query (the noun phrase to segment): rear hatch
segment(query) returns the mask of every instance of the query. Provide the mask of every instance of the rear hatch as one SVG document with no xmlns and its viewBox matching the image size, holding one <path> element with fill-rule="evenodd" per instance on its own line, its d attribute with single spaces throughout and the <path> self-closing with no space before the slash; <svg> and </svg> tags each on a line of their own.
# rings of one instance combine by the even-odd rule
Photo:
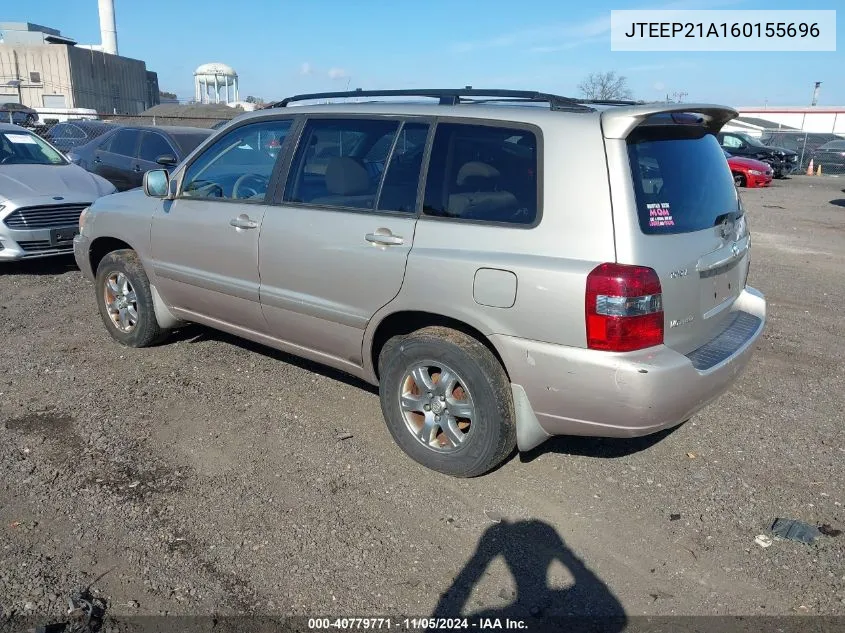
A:
<svg viewBox="0 0 845 633">
<path fill-rule="evenodd" d="M 626 116 L 624 112 L 604 112 L 603 118 L 609 162 L 618 263 L 651 267 L 660 278 L 664 316 L 664 343 L 684 355 L 704 345 L 730 326 L 737 314 L 731 309 L 745 286 L 748 271 L 750 238 L 742 205 L 724 154 L 714 134 L 735 112 L 727 108 L 707 106 L 701 111 L 680 111 L 680 105 L 664 110 L 659 106 L 643 106 L 644 112 Z"/>
</svg>

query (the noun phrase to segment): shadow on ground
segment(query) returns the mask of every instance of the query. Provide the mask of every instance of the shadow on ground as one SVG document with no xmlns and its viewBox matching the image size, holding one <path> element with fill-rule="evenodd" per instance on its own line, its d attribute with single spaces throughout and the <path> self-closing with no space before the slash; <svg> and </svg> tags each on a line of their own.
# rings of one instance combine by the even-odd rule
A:
<svg viewBox="0 0 845 633">
<path fill-rule="evenodd" d="M 611 632 L 624 630 L 627 620 L 623 606 L 607 585 L 570 549 L 552 526 L 540 520 L 526 520 L 512 523 L 505 521 L 487 528 L 479 541 L 475 552 L 458 574 L 449 588 L 442 594 L 432 615 L 433 618 L 455 618 L 463 615 L 477 622 L 480 618 L 500 619 L 505 629 L 505 618 L 524 621 L 528 631 L 568 630 L 566 617 L 571 625 L 579 618 L 600 618 L 603 625 L 601 631 Z M 473 589 L 483 578 L 490 564 L 498 557 L 502 557 L 517 586 L 511 594 L 500 592 L 500 596 L 511 601 L 507 606 L 487 608 L 472 612 L 469 608 Z M 549 570 L 555 562 L 560 563 L 570 576 L 569 582 L 560 582 L 564 587 L 549 586 Z"/>
<path fill-rule="evenodd" d="M 835 199 L 830 201 L 830 204 L 841 207 L 845 207 L 845 199 Z"/>
<path fill-rule="evenodd" d="M 179 341 L 186 341 L 190 343 L 196 343 L 208 340 L 217 341 L 277 360 L 369 392 L 378 395 L 378 388 L 350 375 L 326 366 L 230 334 L 197 324 L 189 324 L 172 333 L 164 343 L 165 344 Z"/>
<path fill-rule="evenodd" d="M 625 457 L 648 449 L 660 442 L 671 434 L 682 425 L 642 437 L 626 438 L 611 438 L 568 436 L 554 436 L 533 450 L 520 454 L 520 459 L 524 462 L 529 462 L 546 453 L 552 453 L 610 459 Z"/>
<path fill-rule="evenodd" d="M 55 256 L 33 259 L 4 262 L 0 262 L 0 275 L 23 275 L 38 276 L 42 275 L 47 276 L 60 275 L 69 272 L 80 272 L 72 255 Z"/>
</svg>

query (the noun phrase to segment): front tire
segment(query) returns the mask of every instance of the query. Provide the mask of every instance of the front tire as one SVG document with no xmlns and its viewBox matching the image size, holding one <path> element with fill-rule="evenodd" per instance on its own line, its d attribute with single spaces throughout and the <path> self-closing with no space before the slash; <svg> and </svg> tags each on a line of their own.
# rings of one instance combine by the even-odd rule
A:
<svg viewBox="0 0 845 633">
<path fill-rule="evenodd" d="M 739 172 L 734 172 L 733 176 L 736 187 L 747 187 L 747 180 L 745 175 Z"/>
<path fill-rule="evenodd" d="M 462 332 L 443 327 L 428 327 L 405 336 L 394 337 L 386 343 L 379 356 L 381 406 L 389 430 L 394 440 L 412 459 L 433 470 L 456 477 L 474 477 L 490 471 L 512 453 L 516 445 L 515 416 L 510 383 L 502 366 L 490 350 L 478 340 Z"/>
<path fill-rule="evenodd" d="M 161 339 L 164 333 L 160 327 L 156 318 L 149 280 L 137 255 L 133 250 L 124 249 L 108 253 L 98 265 L 95 284 L 99 312 L 109 334 L 118 342 L 129 347 L 140 348 L 152 345 Z"/>
</svg>

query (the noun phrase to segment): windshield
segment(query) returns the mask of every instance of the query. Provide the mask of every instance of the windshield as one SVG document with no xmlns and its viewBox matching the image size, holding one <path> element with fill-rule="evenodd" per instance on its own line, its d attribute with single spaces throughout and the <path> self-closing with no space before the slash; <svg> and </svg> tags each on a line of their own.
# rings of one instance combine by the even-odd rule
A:
<svg viewBox="0 0 845 633">
<path fill-rule="evenodd" d="M 0 131 L 0 166 L 29 164 L 40 165 L 60 165 L 67 164 L 66 160 L 58 151 L 54 149 L 39 137 L 22 129 L 21 131 Z"/>
<path fill-rule="evenodd" d="M 664 128 L 636 133 L 628 140 L 628 151 L 634 186 L 640 227 L 644 234 L 663 234 L 693 232 L 713 227 L 727 215 L 737 215 L 741 213 L 734 181 L 722 149 L 713 135 Z"/>
</svg>

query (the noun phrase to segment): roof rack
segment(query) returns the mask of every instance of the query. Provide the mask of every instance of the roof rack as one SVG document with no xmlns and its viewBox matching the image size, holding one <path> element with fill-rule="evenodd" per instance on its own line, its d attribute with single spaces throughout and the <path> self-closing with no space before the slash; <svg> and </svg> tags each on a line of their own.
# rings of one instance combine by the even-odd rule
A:
<svg viewBox="0 0 845 633">
<path fill-rule="evenodd" d="M 578 100 L 578 103 L 597 105 L 617 105 L 621 106 L 628 105 L 643 105 L 647 103 L 646 101 L 629 100 L 595 99 L 587 99 L 583 100 Z"/>
<path fill-rule="evenodd" d="M 483 102 L 526 102 L 549 103 L 551 110 L 562 110 L 587 112 L 595 110 L 575 99 L 547 93 L 532 91 L 496 89 L 474 89 L 469 86 L 463 89 L 410 89 L 388 90 L 362 90 L 303 94 L 292 96 L 277 102 L 271 103 L 268 107 L 285 107 L 291 103 L 299 101 L 365 97 L 425 97 L 437 99 L 440 105 L 456 105 L 462 103 L 478 103 L 477 97 L 484 97 Z"/>
</svg>

